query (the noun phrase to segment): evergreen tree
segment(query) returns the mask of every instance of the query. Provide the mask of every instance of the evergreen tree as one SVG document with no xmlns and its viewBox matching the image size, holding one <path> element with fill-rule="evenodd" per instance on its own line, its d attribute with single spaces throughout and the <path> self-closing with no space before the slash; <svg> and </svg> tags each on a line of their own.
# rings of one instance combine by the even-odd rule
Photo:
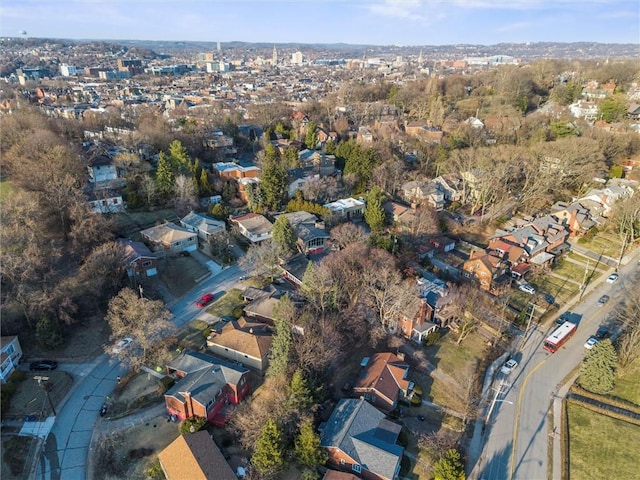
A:
<svg viewBox="0 0 640 480">
<path fill-rule="evenodd" d="M 294 251 L 296 246 L 296 237 L 292 226 L 288 219 L 284 214 L 277 217 L 272 229 L 272 239 L 280 247 L 282 251 L 288 254 Z"/>
<path fill-rule="evenodd" d="M 157 191 L 163 196 L 168 197 L 173 191 L 175 180 L 175 175 L 170 161 L 163 152 L 160 152 L 158 164 L 156 172 L 156 179 Z"/>
<path fill-rule="evenodd" d="M 270 354 L 269 361 L 268 375 L 275 377 L 287 373 L 289 360 L 289 356 L 292 340 L 292 334 L 287 312 L 292 309 L 292 303 L 288 295 L 284 295 L 278 302 L 274 310 L 275 318 L 274 323 L 276 332 L 273 338 Z"/>
<path fill-rule="evenodd" d="M 436 480 L 463 480 L 466 478 L 464 470 L 464 466 L 461 460 L 460 452 L 454 449 L 449 449 L 433 466 L 433 472 Z"/>
<path fill-rule="evenodd" d="M 369 193 L 367 197 L 365 210 L 364 213 L 364 219 L 368 226 L 374 231 L 380 230 L 385 225 L 385 212 L 382 206 L 383 195 L 380 189 L 376 185 Z"/>
<path fill-rule="evenodd" d="M 282 206 L 284 200 L 287 192 L 288 180 L 286 170 L 280 161 L 268 161 L 264 165 L 261 177 L 261 190 L 264 196 L 264 205 L 272 211 L 279 211 Z"/>
<path fill-rule="evenodd" d="M 319 437 L 314 430 L 312 423 L 308 420 L 303 423 L 300 429 L 300 432 L 295 441 L 295 452 L 298 463 L 304 466 L 314 468 L 325 463 L 327 460 L 327 454 L 321 446 L 321 442 Z"/>
<path fill-rule="evenodd" d="M 318 142 L 317 137 L 317 125 L 313 122 L 308 122 L 307 127 L 305 138 L 305 146 L 311 150 L 315 150 Z"/>
<path fill-rule="evenodd" d="M 191 162 L 191 160 L 186 149 L 179 140 L 173 140 L 169 146 L 169 156 L 171 163 L 175 170 L 183 169 L 189 169 Z"/>
<path fill-rule="evenodd" d="M 311 390 L 308 386 L 306 379 L 301 369 L 296 369 L 292 377 L 289 387 L 289 397 L 291 406 L 302 412 L 308 408 L 313 404 L 313 398 Z"/>
<path fill-rule="evenodd" d="M 206 170 L 202 169 L 200 174 L 199 185 L 199 191 L 201 195 L 206 194 L 210 194 L 212 190 L 211 183 L 210 185 L 209 177 Z"/>
<path fill-rule="evenodd" d="M 278 471 L 284 465 L 284 455 L 282 441 L 282 434 L 276 422 L 272 419 L 268 419 L 264 426 L 256 443 L 256 447 L 254 453 L 251 458 L 251 462 L 261 475 L 269 475 Z"/>
<path fill-rule="evenodd" d="M 221 220 L 226 218 L 228 216 L 228 212 L 227 209 L 221 204 L 220 203 L 213 205 L 213 206 L 211 210 L 211 214 L 216 218 Z"/>
<path fill-rule="evenodd" d="M 267 164 L 276 161 L 280 160 L 280 155 L 279 151 L 275 146 L 270 143 L 266 143 L 264 150 L 264 163 Z"/>
<path fill-rule="evenodd" d="M 288 147 L 285 151 L 284 155 L 284 159 L 288 169 L 299 168 L 301 164 L 300 165 L 299 153 L 297 148 L 293 147 Z"/>
<path fill-rule="evenodd" d="M 594 346 L 589 352 L 581 365 L 578 382 L 582 388 L 594 393 L 601 394 L 607 393 L 613 389 L 615 382 L 615 369 L 617 362 L 617 354 L 612 344 L 610 339 L 605 339 Z"/>
</svg>

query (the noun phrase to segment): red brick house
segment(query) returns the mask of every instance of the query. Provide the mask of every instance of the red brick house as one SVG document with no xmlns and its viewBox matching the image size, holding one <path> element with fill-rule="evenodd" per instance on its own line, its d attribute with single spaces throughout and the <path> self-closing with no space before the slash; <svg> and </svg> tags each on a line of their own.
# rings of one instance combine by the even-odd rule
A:
<svg viewBox="0 0 640 480">
<path fill-rule="evenodd" d="M 169 414 L 175 415 L 181 420 L 195 416 L 205 418 L 214 425 L 225 425 L 227 417 L 224 410 L 225 406 L 238 404 L 249 392 L 249 371 L 245 368 L 199 352 L 184 352 L 166 367 L 167 374 L 177 377 L 176 383 L 164 394 L 166 407 Z"/>
<path fill-rule="evenodd" d="M 127 272 L 130 277 L 149 277 L 157 275 L 158 261 L 157 256 L 151 252 L 145 244 L 141 242 L 136 242 L 126 239 L 119 239 L 118 242 L 123 246 Z"/>
<path fill-rule="evenodd" d="M 399 478 L 400 465 L 404 449 L 397 442 L 402 427 L 386 419 L 384 414 L 368 403 L 363 399 L 341 399 L 334 409 L 328 421 L 320 426 L 321 445 L 327 453 L 329 466 L 348 472 L 352 472 L 366 480 L 394 480 Z"/>
<path fill-rule="evenodd" d="M 353 390 L 356 395 L 361 395 L 370 403 L 381 410 L 389 412 L 396 408 L 398 399 L 408 398 L 413 388 L 413 383 L 408 380 L 409 365 L 395 354 L 387 352 L 388 353 L 377 353 L 362 360 L 367 363 L 363 368 L 362 374 L 355 383 Z"/>
<path fill-rule="evenodd" d="M 472 280 L 478 283 L 481 289 L 488 291 L 492 290 L 494 280 L 503 273 L 503 262 L 499 257 L 489 254 L 482 250 L 480 251 L 472 251 L 468 260 L 464 262 L 462 269 L 464 277 Z"/>
</svg>

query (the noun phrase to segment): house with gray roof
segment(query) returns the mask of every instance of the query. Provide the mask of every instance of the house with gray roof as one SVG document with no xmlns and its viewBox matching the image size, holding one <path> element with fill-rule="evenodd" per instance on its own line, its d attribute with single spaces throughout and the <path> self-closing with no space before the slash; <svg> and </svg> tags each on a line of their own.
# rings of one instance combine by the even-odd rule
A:
<svg viewBox="0 0 640 480">
<path fill-rule="evenodd" d="M 328 453 L 330 465 L 346 472 L 352 472 L 366 479 L 393 480 L 398 478 L 403 451 L 403 447 L 397 443 L 402 426 L 388 420 L 385 415 L 363 399 L 342 399 L 335 407 L 328 421 L 320 426 L 321 445 Z"/>
<path fill-rule="evenodd" d="M 208 242 L 209 238 L 214 235 L 225 231 L 225 222 L 203 214 L 191 211 L 191 212 L 181 219 L 180 222 L 181 226 L 192 232 L 196 233 L 199 239 L 204 242 Z"/>
<path fill-rule="evenodd" d="M 297 237 L 297 244 L 299 249 L 302 253 L 317 254 L 323 253 L 325 247 L 325 243 L 330 237 L 325 228 L 324 222 L 319 221 L 315 215 L 304 211 L 283 214 L 289 221 Z"/>
</svg>

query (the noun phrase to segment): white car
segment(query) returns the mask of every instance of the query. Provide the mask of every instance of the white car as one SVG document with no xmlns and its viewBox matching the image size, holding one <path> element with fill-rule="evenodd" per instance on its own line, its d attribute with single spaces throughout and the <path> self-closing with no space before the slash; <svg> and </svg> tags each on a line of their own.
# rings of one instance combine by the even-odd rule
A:
<svg viewBox="0 0 640 480">
<path fill-rule="evenodd" d="M 619 277 L 620 276 L 616 273 L 612 273 L 614 274 L 609 275 L 606 281 L 608 283 L 614 283 Z"/>
<path fill-rule="evenodd" d="M 519 290 L 532 295 L 536 293 L 536 291 L 534 287 L 529 284 L 525 284 L 527 283 L 519 285 Z"/>
<path fill-rule="evenodd" d="M 133 341 L 134 340 L 128 337 L 124 337 L 123 339 L 116 343 L 116 344 L 112 349 L 112 353 L 117 354 L 119 353 L 130 345 Z"/>
<path fill-rule="evenodd" d="M 599 343 L 599 339 L 596 337 L 591 335 L 584 345 L 584 348 L 590 350 L 598 343 Z"/>
<path fill-rule="evenodd" d="M 504 375 L 509 375 L 518 365 L 517 361 L 513 360 L 515 359 L 510 359 L 502 366 L 501 371 Z"/>
</svg>

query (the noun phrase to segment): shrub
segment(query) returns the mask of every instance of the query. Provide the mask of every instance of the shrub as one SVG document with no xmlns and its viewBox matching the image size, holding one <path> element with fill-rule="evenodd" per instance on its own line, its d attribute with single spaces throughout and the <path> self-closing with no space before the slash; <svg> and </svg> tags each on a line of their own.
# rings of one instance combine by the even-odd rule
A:
<svg viewBox="0 0 640 480">
<path fill-rule="evenodd" d="M 433 331 L 428 334 L 423 340 L 424 347 L 425 346 L 431 346 L 435 344 L 439 341 L 441 337 L 441 333 L 438 331 Z"/>
<path fill-rule="evenodd" d="M 160 381 L 161 384 L 163 388 L 163 392 L 165 392 L 175 384 L 175 379 L 169 376 L 164 376 Z"/>
<path fill-rule="evenodd" d="M 161 466 L 159 460 L 156 458 L 149 467 L 146 472 L 148 478 L 152 480 L 163 480 L 166 478 L 163 471 Z"/>
<path fill-rule="evenodd" d="M 10 377 L 10 381 L 18 383 L 24 381 L 26 377 L 26 373 L 24 371 L 20 370 L 15 370 Z"/>
<path fill-rule="evenodd" d="M 206 423 L 206 419 L 201 417 L 191 417 L 182 422 L 180 429 L 182 434 L 194 433 L 200 430 Z"/>
</svg>

